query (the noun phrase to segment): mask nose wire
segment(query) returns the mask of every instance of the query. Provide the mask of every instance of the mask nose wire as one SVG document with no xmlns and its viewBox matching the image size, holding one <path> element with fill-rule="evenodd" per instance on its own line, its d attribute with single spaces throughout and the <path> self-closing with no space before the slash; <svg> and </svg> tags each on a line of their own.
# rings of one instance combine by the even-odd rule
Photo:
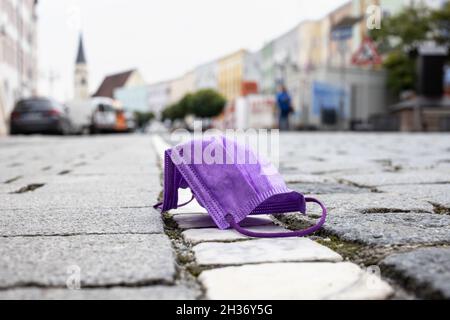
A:
<svg viewBox="0 0 450 320">
<path fill-rule="evenodd" d="M 304 201 L 318 204 L 322 210 L 322 215 L 319 221 L 315 226 L 302 230 L 295 231 L 291 232 L 275 233 L 266 233 L 254 232 L 243 228 L 235 221 L 233 215 L 229 214 L 225 217 L 226 221 L 230 224 L 230 226 L 240 233 L 247 236 L 251 237 L 260 238 L 276 238 L 299 237 L 304 237 L 309 235 L 319 230 L 323 226 L 326 221 L 327 214 L 327 210 L 323 203 L 314 198 L 308 197 Z"/>
</svg>

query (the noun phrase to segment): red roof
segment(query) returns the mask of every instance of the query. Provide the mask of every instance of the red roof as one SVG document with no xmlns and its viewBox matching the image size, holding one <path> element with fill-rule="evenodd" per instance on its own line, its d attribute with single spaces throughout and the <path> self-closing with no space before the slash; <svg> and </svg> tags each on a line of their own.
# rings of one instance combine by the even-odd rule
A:
<svg viewBox="0 0 450 320">
<path fill-rule="evenodd" d="M 92 96 L 97 97 L 105 97 L 114 98 L 114 91 L 118 88 L 120 88 L 124 86 L 128 80 L 131 75 L 135 70 L 126 71 L 126 72 L 110 75 L 105 78 L 95 94 Z"/>
</svg>

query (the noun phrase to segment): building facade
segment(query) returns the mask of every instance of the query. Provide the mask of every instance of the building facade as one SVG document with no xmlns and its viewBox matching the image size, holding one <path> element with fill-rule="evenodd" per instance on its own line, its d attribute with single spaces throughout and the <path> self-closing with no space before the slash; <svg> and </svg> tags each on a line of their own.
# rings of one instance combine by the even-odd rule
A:
<svg viewBox="0 0 450 320">
<path fill-rule="evenodd" d="M 179 101 L 187 94 L 195 92 L 196 88 L 196 75 L 195 71 L 190 71 L 179 78 L 173 79 L 170 83 L 170 98 L 169 100 L 171 104 Z"/>
<path fill-rule="evenodd" d="M 245 56 L 248 52 L 245 50 L 240 50 L 220 59 L 218 63 L 218 76 L 219 92 L 228 100 L 232 100 L 240 96 L 241 89 L 243 80 L 244 70 L 244 64 Z"/>
<path fill-rule="evenodd" d="M 149 111 L 154 113 L 157 118 L 160 118 L 162 111 L 169 105 L 171 96 L 170 91 L 171 87 L 170 82 L 159 82 L 161 83 L 152 84 L 148 86 L 148 101 Z"/>
<path fill-rule="evenodd" d="M 7 133 L 7 123 L 14 104 L 19 99 L 32 96 L 37 94 L 38 71 L 37 66 L 37 0 L 0 0 L 0 135 Z"/>
<path fill-rule="evenodd" d="M 139 112 L 149 112 L 149 93 L 147 85 L 137 85 L 135 86 L 127 87 L 123 87 L 115 89 L 114 94 L 114 100 L 120 101 L 121 105 L 124 109 L 128 111 Z"/>
<path fill-rule="evenodd" d="M 228 101 L 232 101 L 241 96 L 250 93 L 257 93 L 259 84 L 261 81 L 261 72 L 262 56 L 260 52 L 253 53 L 243 49 L 241 49 L 218 60 L 218 87 L 219 91 Z"/>
<path fill-rule="evenodd" d="M 99 87 L 93 97 L 105 97 L 113 99 L 115 98 L 114 94 L 117 89 L 121 89 L 139 87 L 145 86 L 146 82 L 139 71 L 135 69 L 123 72 L 106 76 Z"/>
<path fill-rule="evenodd" d="M 212 61 L 214 62 L 207 63 L 200 66 L 195 69 L 195 90 L 210 89 L 218 90 L 218 65 L 217 61 Z"/>
<path fill-rule="evenodd" d="M 267 94 L 275 94 L 276 89 L 275 80 L 275 71 L 274 48 L 274 42 L 272 41 L 262 46 L 264 47 L 260 50 L 261 56 L 261 74 L 260 89 L 262 93 Z"/>
</svg>

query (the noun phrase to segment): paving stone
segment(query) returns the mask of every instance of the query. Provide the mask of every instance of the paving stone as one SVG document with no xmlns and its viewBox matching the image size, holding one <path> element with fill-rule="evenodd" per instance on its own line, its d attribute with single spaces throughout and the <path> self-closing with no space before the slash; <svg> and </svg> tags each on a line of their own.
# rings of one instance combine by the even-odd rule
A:
<svg viewBox="0 0 450 320">
<path fill-rule="evenodd" d="M 210 216 L 206 214 L 180 214 L 173 217 L 177 224 L 179 228 L 184 230 L 189 229 L 195 229 L 216 227 L 216 225 Z M 261 216 L 248 217 L 241 222 L 240 225 L 245 227 L 254 226 L 268 225 L 273 223 L 272 219 L 266 215 L 259 215 Z"/>
<path fill-rule="evenodd" d="M 334 182 L 334 179 L 321 175 L 300 174 L 295 172 L 293 172 L 286 174 L 282 174 L 287 184 L 292 184 L 303 183 L 308 184 L 323 183 L 327 183 Z"/>
<path fill-rule="evenodd" d="M 194 206 L 188 206 L 184 207 L 174 210 L 170 210 L 170 214 L 174 216 L 178 215 L 182 215 L 201 214 L 207 214 L 207 210 L 205 209 L 199 205 L 198 206 L 192 205 Z"/>
<path fill-rule="evenodd" d="M 423 298 L 440 299 L 450 299 L 450 248 L 427 248 L 417 249 L 407 253 L 402 253 L 391 255 L 382 261 L 382 266 L 389 269 L 398 278 L 411 290 Z"/>
<path fill-rule="evenodd" d="M 360 212 L 360 213 L 376 211 L 381 212 L 433 212 L 434 208 L 433 205 L 426 201 L 414 199 L 407 197 L 402 197 L 397 194 L 369 193 L 363 193 L 359 194 L 333 194 L 321 195 L 317 197 L 319 199 L 324 203 L 328 210 L 332 213 L 337 210 L 341 212 L 354 213 Z M 310 206 L 307 208 L 313 208 L 317 209 L 317 206 Z"/>
<path fill-rule="evenodd" d="M 21 209 L 32 209 L 48 211 L 53 209 L 76 208 L 82 209 L 91 208 L 120 208 L 151 207 L 155 204 L 155 200 L 157 197 L 158 193 L 155 189 L 154 191 L 135 193 L 118 192 L 114 193 L 101 192 L 93 194 L 89 193 L 78 195 L 70 192 L 60 193 L 48 193 L 43 191 L 38 193 L 37 191 L 20 194 L 0 194 L 0 210 Z"/>
<path fill-rule="evenodd" d="M 231 243 L 202 243 L 193 247 L 197 263 L 204 266 L 213 265 L 235 265 L 255 263 L 276 262 L 285 262 L 322 261 L 331 262 L 342 261 L 342 257 L 328 248 L 321 245 L 307 238 L 290 238 L 288 239 L 260 239 L 252 241 L 237 242 Z"/>
<path fill-rule="evenodd" d="M 124 164 L 123 163 L 117 164 L 112 164 L 108 163 L 108 167 L 100 164 L 77 167 L 73 169 L 73 173 L 79 175 L 96 175 L 101 174 L 110 176 L 127 176 L 131 174 L 142 175 L 148 174 L 159 175 L 159 168 L 155 164 L 148 160 L 148 163 Z"/>
<path fill-rule="evenodd" d="M 362 193 L 366 193 L 371 192 L 367 189 L 359 188 L 354 186 L 332 183 L 291 183 L 287 185 L 291 189 L 299 192 L 306 195 L 311 194 L 319 195 L 326 194 L 343 194 Z"/>
<path fill-rule="evenodd" d="M 392 295 L 393 291 L 389 285 L 377 277 L 362 270 L 355 264 L 345 262 L 341 263 L 278 263 L 221 268 L 202 272 L 199 278 L 206 290 L 206 295 L 208 299 L 216 300 L 220 299 L 229 300 L 293 300 L 310 299 L 314 300 L 327 299 L 387 299 Z"/>
<path fill-rule="evenodd" d="M 433 170 L 414 170 L 416 171 L 400 172 L 393 173 L 389 172 L 383 172 L 376 174 L 372 174 L 352 175 L 342 176 L 343 179 L 355 183 L 359 185 L 376 187 L 377 186 L 415 184 L 446 183 L 450 184 L 450 172 Z"/>
<path fill-rule="evenodd" d="M 347 241 L 355 241 L 369 245 L 396 245 L 433 244 L 450 243 L 450 216 L 424 213 L 385 213 L 357 214 L 335 213 L 330 215 L 328 220 L 324 227 L 325 230 L 334 234 Z"/>
<path fill-rule="evenodd" d="M 245 240 L 254 239 L 241 234 L 234 230 L 220 230 L 216 228 L 207 228 L 203 229 L 191 229 L 183 231 L 183 236 L 185 240 L 193 244 L 197 244 L 203 242 L 227 242 L 241 240 Z M 289 231 L 284 228 L 274 225 L 263 225 L 265 226 L 249 227 L 246 229 L 256 232 L 263 232 L 270 233 L 281 232 L 285 232 Z"/>
<path fill-rule="evenodd" d="M 282 161 L 285 166 L 290 168 L 290 170 L 281 170 L 283 174 L 301 173 L 302 174 L 335 174 L 333 173 L 350 174 L 356 172 L 362 173 L 369 172 L 374 172 L 379 170 L 379 166 L 375 163 L 362 159 L 355 160 L 350 158 L 347 156 L 337 156 L 333 158 L 328 157 L 322 161 L 314 160 L 309 160 L 303 161 L 293 157 L 292 162 Z"/>
<path fill-rule="evenodd" d="M 0 210 L 0 236 L 61 235 L 92 234 L 110 234 L 119 233 L 124 234 L 143 233 L 164 233 L 163 224 L 159 213 L 155 210 L 151 208 L 125 209 L 56 209 L 47 211 L 34 209 L 18 210 Z"/>
<path fill-rule="evenodd" d="M 413 185 L 391 186 L 380 187 L 379 189 L 380 191 L 389 193 L 396 194 L 400 197 L 412 199 L 417 199 L 427 201 L 438 204 L 445 207 L 450 207 L 450 184 L 436 184 L 432 185 Z"/>
<path fill-rule="evenodd" d="M 200 294 L 197 290 L 188 288 L 184 286 L 150 286 L 152 287 L 133 288 L 87 289 L 76 290 L 60 289 L 38 289 L 40 288 L 15 289 L 0 291 L 0 300 L 195 300 Z"/>
<path fill-rule="evenodd" d="M 131 285 L 153 283 L 157 282 L 172 283 L 175 273 L 174 259 L 169 239 L 164 235 L 104 235 L 100 236 L 43 237 L 5 238 L 0 238 L 0 288 L 10 288 L 28 285 L 65 287 L 70 274 L 68 272 L 72 266 L 78 266 L 81 271 L 81 286 L 106 286 L 126 284 Z"/>
</svg>

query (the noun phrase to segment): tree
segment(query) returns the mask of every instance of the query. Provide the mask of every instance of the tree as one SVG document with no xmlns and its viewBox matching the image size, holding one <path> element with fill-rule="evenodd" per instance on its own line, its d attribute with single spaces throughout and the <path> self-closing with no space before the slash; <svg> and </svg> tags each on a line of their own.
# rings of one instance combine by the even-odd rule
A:
<svg viewBox="0 0 450 320">
<path fill-rule="evenodd" d="M 226 101 L 224 97 L 214 90 L 210 89 L 206 89 L 204 90 L 200 90 L 193 94 L 190 93 L 185 95 L 180 101 L 167 107 L 162 113 L 162 121 L 168 119 L 172 121 L 184 119 L 187 115 L 191 114 L 200 118 L 210 118 L 215 117 L 221 114 L 226 104 Z"/>
<path fill-rule="evenodd" d="M 388 53 L 394 50 L 400 50 L 406 52 L 416 49 L 422 42 L 428 39 L 428 36 L 431 29 L 430 22 L 430 10 L 421 5 L 406 7 L 404 10 L 393 16 L 383 18 L 380 29 L 374 29 L 370 31 L 370 36 L 377 44 L 381 53 Z"/>
<path fill-rule="evenodd" d="M 384 67 L 388 70 L 387 79 L 387 85 L 392 91 L 397 94 L 403 91 L 409 90 L 415 87 L 416 79 L 416 74 L 415 61 L 411 59 L 400 50 L 395 50 L 388 55 L 384 62 Z"/>
<path fill-rule="evenodd" d="M 226 99 L 216 91 L 211 89 L 205 89 L 197 92 L 192 96 L 191 105 L 191 111 L 194 116 L 201 118 L 212 118 L 220 115 L 223 111 L 226 104 Z"/>
<path fill-rule="evenodd" d="M 178 103 L 168 106 L 162 113 L 162 119 L 164 120 L 168 119 L 172 121 L 178 120 L 180 119 L 184 119 L 185 115 L 186 115 L 185 111 L 182 106 Z"/>
<path fill-rule="evenodd" d="M 136 111 L 135 114 L 135 116 L 138 127 L 142 128 L 147 125 L 150 121 L 152 121 L 155 117 L 154 113 L 150 112 L 144 112 Z"/>
<path fill-rule="evenodd" d="M 384 66 L 388 74 L 388 79 L 387 83 L 392 92 L 397 95 L 404 90 L 409 90 L 414 89 L 417 77 L 415 65 L 412 55 L 424 41 L 436 41 L 442 44 L 449 45 L 450 29 L 450 2 L 447 2 L 444 7 L 433 11 L 422 5 L 410 6 L 394 16 L 383 18 L 381 29 L 370 30 L 370 36 L 376 43 L 380 52 L 386 54 Z"/>
<path fill-rule="evenodd" d="M 433 31 L 433 36 L 435 40 L 439 43 L 443 45 L 450 45 L 450 1 L 448 1 L 443 5 L 442 9 L 432 11 L 430 19 L 431 27 Z"/>
<path fill-rule="evenodd" d="M 383 65 L 388 74 L 387 86 L 394 94 L 399 95 L 402 91 L 414 89 L 417 77 L 414 59 L 410 58 L 410 53 L 416 49 L 424 41 L 428 39 L 431 30 L 430 17 L 430 10 L 422 6 L 409 6 L 396 15 L 384 18 L 381 25 L 381 29 L 375 29 L 370 31 L 370 36 L 376 43 L 380 52 L 386 54 L 386 57 Z"/>
<path fill-rule="evenodd" d="M 185 95 L 178 103 L 180 110 L 184 115 L 183 114 L 183 119 L 186 115 L 191 114 L 192 114 L 193 110 L 192 111 L 193 105 L 193 99 L 194 95 L 191 93 L 189 93 Z"/>
</svg>

